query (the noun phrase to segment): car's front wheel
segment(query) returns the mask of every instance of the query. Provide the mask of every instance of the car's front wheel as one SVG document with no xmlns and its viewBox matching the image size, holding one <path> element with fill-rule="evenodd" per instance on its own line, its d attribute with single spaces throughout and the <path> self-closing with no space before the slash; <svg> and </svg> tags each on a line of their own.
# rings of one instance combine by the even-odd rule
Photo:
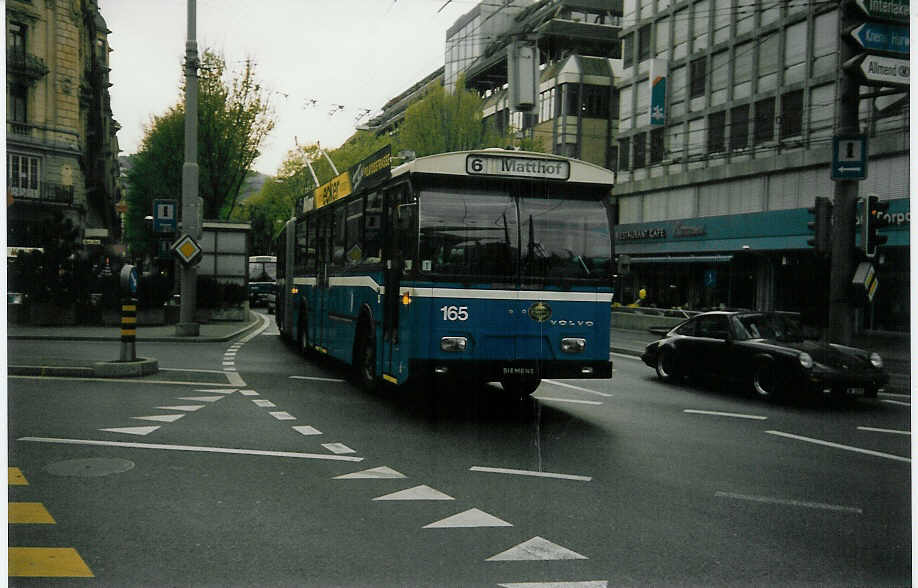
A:
<svg viewBox="0 0 918 588">
<path fill-rule="evenodd" d="M 754 393 L 763 398 L 775 398 L 777 391 L 777 379 L 773 366 L 770 362 L 762 361 L 755 368 L 752 377 L 752 388 Z"/>
<path fill-rule="evenodd" d="M 677 383 L 681 380 L 676 363 L 675 352 L 669 348 L 663 348 L 658 351 L 656 366 L 656 372 L 659 378 L 668 381 Z"/>
<path fill-rule="evenodd" d="M 354 357 L 354 375 L 361 388 L 368 392 L 372 392 L 376 390 L 378 386 L 378 380 L 376 376 L 376 348 L 375 339 L 372 327 L 368 325 L 361 329 L 357 339 Z"/>
</svg>

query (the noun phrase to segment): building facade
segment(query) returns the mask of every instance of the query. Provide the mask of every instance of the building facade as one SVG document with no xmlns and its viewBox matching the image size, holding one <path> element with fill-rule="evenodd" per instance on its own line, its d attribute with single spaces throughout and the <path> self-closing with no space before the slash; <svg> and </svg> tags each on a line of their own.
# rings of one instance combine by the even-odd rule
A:
<svg viewBox="0 0 918 588">
<path fill-rule="evenodd" d="M 42 226 L 59 213 L 79 227 L 82 241 L 90 255 L 100 255 L 119 237 L 120 229 L 114 205 L 120 199 L 117 132 L 119 127 L 112 116 L 108 87 L 109 31 L 100 13 L 97 0 L 9 0 L 5 3 L 7 48 L 7 122 L 6 126 L 8 245 L 12 247 L 41 247 Z"/>
<path fill-rule="evenodd" d="M 612 201 L 617 205 L 616 252 L 621 258 L 620 300 L 630 302 L 642 287 L 655 305 L 703 307 L 725 306 L 796 311 L 818 315 L 827 306 L 828 266 L 806 243 L 812 236 L 807 225 L 815 198 L 834 196 L 830 168 L 839 102 L 840 42 L 839 4 L 798 0 L 624 0 L 622 70 L 615 82 L 620 94 L 617 131 L 618 173 Z M 859 329 L 908 330 L 909 125 L 906 93 L 893 88 L 874 97 L 876 88 L 861 87 L 859 125 L 869 142 L 868 177 L 859 184 L 860 195 L 875 194 L 890 202 L 892 225 L 884 231 L 890 239 L 877 257 L 880 283 L 877 297 L 854 317 Z"/>
</svg>

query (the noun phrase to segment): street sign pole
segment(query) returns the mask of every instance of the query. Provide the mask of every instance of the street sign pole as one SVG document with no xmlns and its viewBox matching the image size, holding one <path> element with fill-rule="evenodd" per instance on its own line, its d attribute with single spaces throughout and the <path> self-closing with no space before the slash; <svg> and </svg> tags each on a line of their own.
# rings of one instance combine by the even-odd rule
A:
<svg viewBox="0 0 918 588">
<path fill-rule="evenodd" d="M 829 295 L 829 316 L 828 337 L 830 341 L 847 345 L 851 344 L 854 324 L 853 315 L 854 307 L 851 300 L 849 283 L 854 269 L 856 206 L 859 181 L 855 175 L 853 179 L 835 179 L 835 178 Z M 839 75 L 839 101 L 837 109 L 836 134 L 842 137 L 858 137 L 859 85 L 853 74 L 840 68 Z M 847 26 L 849 7 L 843 2 L 839 7 L 839 28 L 840 64 L 844 64 L 856 55 L 852 45 L 841 40 Z"/>
<path fill-rule="evenodd" d="M 183 166 L 182 189 L 182 231 L 195 239 L 200 239 L 200 231 L 198 185 L 199 171 L 197 160 L 197 139 L 198 83 L 197 74 L 198 58 L 196 38 L 196 0 L 187 0 L 187 35 L 185 65 L 186 80 L 185 103 L 185 162 Z M 180 317 L 176 327 L 176 336 L 199 336 L 200 325 L 193 320 L 196 306 L 196 292 L 197 272 L 194 264 L 183 264 L 181 271 L 181 292 Z"/>
</svg>

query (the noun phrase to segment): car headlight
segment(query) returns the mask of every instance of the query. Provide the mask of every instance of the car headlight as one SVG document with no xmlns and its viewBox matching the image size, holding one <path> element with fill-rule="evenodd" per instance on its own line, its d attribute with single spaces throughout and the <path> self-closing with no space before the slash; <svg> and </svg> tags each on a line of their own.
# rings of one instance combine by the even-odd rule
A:
<svg viewBox="0 0 918 588">
<path fill-rule="evenodd" d="M 813 360 L 811 356 L 806 352 L 802 352 L 798 357 L 800 364 L 803 368 L 808 369 L 813 366 Z"/>
<path fill-rule="evenodd" d="M 872 352 L 869 357 L 871 364 L 876 368 L 883 368 L 883 361 L 881 356 L 877 352 Z"/>
</svg>

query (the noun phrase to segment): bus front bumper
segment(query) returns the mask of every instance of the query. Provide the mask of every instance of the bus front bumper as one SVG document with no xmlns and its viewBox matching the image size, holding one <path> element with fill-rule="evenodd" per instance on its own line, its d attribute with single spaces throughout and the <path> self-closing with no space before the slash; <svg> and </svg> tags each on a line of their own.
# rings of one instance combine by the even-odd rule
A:
<svg viewBox="0 0 918 588">
<path fill-rule="evenodd" d="M 577 361 L 499 361 L 477 360 L 412 360 L 411 365 L 411 372 L 416 374 L 439 375 L 463 380 L 486 381 L 499 381 L 505 377 L 577 379 L 608 379 L 612 377 L 613 365 L 611 360 Z"/>
</svg>

